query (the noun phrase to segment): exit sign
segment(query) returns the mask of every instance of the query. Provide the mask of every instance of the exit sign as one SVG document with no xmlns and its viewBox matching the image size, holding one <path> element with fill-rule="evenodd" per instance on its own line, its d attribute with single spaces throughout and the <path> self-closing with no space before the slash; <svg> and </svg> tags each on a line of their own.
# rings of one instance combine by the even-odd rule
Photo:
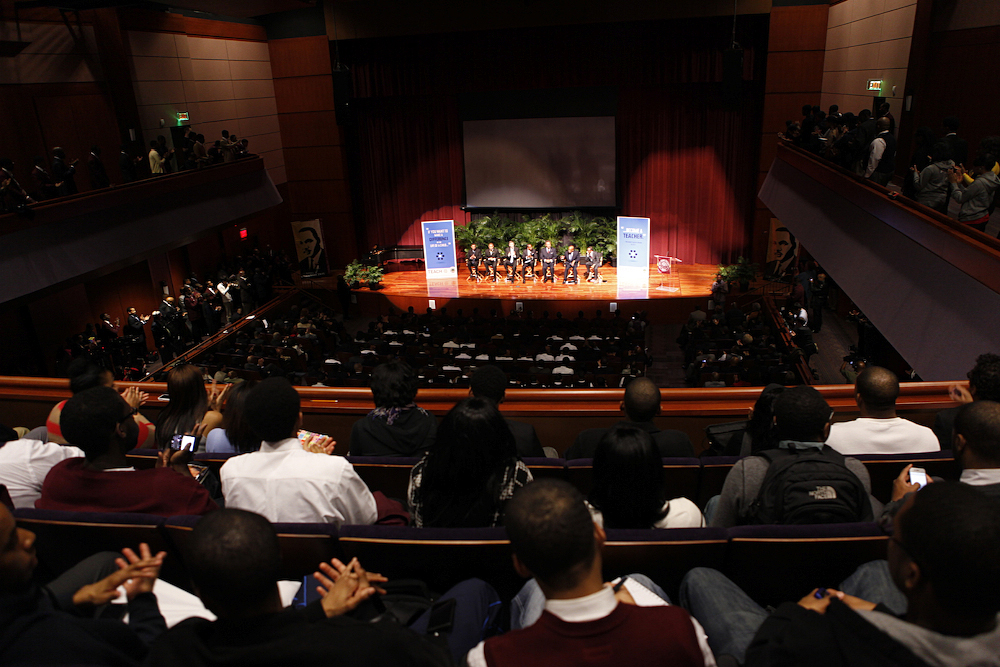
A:
<svg viewBox="0 0 1000 667">
<path fill-rule="evenodd" d="M 248 233 L 247 228 L 241 228 L 239 231 L 239 235 L 240 239 L 247 239 L 248 235 Z"/>
<path fill-rule="evenodd" d="M 189 121 L 189 113 L 187 112 L 178 112 L 177 115 L 177 120 L 180 121 Z"/>
<path fill-rule="evenodd" d="M 867 85 L 867 91 L 881 92 L 882 88 L 882 80 L 868 80 Z"/>
</svg>

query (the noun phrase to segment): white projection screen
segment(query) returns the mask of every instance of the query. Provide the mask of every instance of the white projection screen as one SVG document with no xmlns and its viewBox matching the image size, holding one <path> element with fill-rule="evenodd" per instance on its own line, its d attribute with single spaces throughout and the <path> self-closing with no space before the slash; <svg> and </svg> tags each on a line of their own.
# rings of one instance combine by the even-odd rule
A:
<svg viewBox="0 0 1000 667">
<path fill-rule="evenodd" d="M 612 115 L 583 117 L 533 118 L 464 121 L 463 128 L 466 204 L 467 208 L 523 208 L 532 209 L 553 208 L 612 207 L 617 206 L 615 119 Z"/>
</svg>

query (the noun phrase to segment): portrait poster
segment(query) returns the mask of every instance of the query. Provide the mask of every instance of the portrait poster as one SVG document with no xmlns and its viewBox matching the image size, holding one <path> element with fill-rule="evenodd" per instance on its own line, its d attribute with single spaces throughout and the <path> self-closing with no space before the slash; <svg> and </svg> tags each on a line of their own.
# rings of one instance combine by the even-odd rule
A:
<svg viewBox="0 0 1000 667">
<path fill-rule="evenodd" d="M 304 277 L 326 276 L 329 271 L 322 226 L 319 219 L 305 221 L 293 221 L 291 224 L 296 243 L 297 257 L 301 274 Z"/>
<path fill-rule="evenodd" d="M 799 243 L 793 233 L 776 218 L 771 217 L 767 261 L 764 268 L 764 277 L 777 278 L 784 278 L 793 274 L 798 262 Z"/>
</svg>

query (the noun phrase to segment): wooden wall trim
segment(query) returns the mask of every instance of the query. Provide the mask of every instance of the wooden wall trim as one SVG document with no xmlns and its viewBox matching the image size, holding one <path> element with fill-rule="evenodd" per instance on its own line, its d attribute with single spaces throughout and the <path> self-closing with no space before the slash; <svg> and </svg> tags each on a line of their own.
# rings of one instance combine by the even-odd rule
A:
<svg viewBox="0 0 1000 667">
<path fill-rule="evenodd" d="M 267 42 L 266 29 L 260 25 L 248 24 L 189 17 L 178 14 L 137 9 L 129 9 L 120 13 L 122 30 L 183 34 L 214 38 Z"/>
</svg>

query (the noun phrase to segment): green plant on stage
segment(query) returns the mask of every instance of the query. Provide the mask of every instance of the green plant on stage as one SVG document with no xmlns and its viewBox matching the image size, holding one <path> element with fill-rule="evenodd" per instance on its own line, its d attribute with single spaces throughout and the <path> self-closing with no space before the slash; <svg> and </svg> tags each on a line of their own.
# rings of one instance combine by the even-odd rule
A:
<svg viewBox="0 0 1000 667">
<path fill-rule="evenodd" d="M 583 254 L 589 245 L 602 254 L 606 262 L 614 258 L 617 244 L 617 224 L 615 220 L 604 217 L 589 217 L 578 211 L 559 217 L 551 213 L 544 213 L 536 217 L 526 215 L 519 220 L 510 218 L 495 211 L 492 215 L 484 215 L 464 225 L 455 224 L 455 240 L 459 249 L 465 253 L 473 242 L 483 251 L 491 241 L 502 253 L 509 240 L 513 240 L 519 249 L 523 249 L 527 243 L 532 243 L 537 250 L 543 248 L 545 241 L 551 241 L 558 254 L 563 255 L 571 241 Z"/>
<path fill-rule="evenodd" d="M 745 291 L 749 288 L 749 283 L 754 280 L 759 270 L 759 265 L 751 262 L 742 256 L 737 259 L 736 264 L 724 265 L 722 264 L 718 265 L 718 272 L 726 282 L 739 282 L 741 289 Z"/>
<path fill-rule="evenodd" d="M 381 266 L 372 266 L 363 264 L 358 260 L 353 260 L 345 269 L 345 281 L 351 286 L 356 288 L 362 284 L 366 284 L 370 288 L 377 288 L 384 276 L 385 272 Z"/>
</svg>

